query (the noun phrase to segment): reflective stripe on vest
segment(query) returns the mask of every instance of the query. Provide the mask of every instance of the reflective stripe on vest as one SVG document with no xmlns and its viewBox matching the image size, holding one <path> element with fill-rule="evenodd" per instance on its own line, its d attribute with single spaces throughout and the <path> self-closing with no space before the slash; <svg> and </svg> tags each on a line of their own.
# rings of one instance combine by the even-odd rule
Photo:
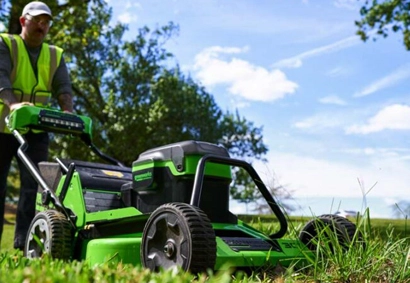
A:
<svg viewBox="0 0 410 283">
<path fill-rule="evenodd" d="M 10 78 L 15 96 L 20 102 L 27 101 L 39 106 L 48 106 L 50 102 L 52 87 L 52 80 L 57 69 L 60 63 L 63 51 L 61 48 L 43 43 L 37 59 L 37 75 L 32 67 L 29 55 L 22 38 L 18 35 L 0 34 L 0 35 L 10 50 L 10 54 L 13 66 L 11 71 Z M 0 132 L 9 132 L 6 127 L 4 119 L 8 114 L 9 108 L 4 106 L 1 99 L 0 102 Z"/>
</svg>

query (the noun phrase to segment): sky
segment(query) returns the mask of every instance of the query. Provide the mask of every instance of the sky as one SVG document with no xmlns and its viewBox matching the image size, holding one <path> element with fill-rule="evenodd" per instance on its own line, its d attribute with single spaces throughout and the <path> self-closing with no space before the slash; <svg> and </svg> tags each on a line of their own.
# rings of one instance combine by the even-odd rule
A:
<svg viewBox="0 0 410 283">
<path fill-rule="evenodd" d="M 108 4 L 113 8 L 113 22 L 121 22 L 129 26 L 127 37 L 133 38 L 140 27 L 147 26 L 153 29 L 171 21 L 180 26 L 179 34 L 169 40 L 165 46 L 175 56 L 173 64 L 179 64 L 183 71 L 214 96 L 216 102 L 223 111 L 237 111 L 258 127 L 263 127 L 264 142 L 268 147 L 267 164 L 255 163 L 256 169 L 264 180 L 283 186 L 294 197 L 293 204 L 298 207 L 296 214 L 321 214 L 340 209 L 362 211 L 368 207 L 372 217 L 392 217 L 391 206 L 400 201 L 410 201 L 410 52 L 405 50 L 401 35 L 392 33 L 386 38 L 363 42 L 356 34 L 355 21 L 360 20 L 359 10 L 364 1 L 350 0 L 293 0 L 289 1 L 261 0 L 170 0 L 113 1 L 108 0 Z"/>
</svg>

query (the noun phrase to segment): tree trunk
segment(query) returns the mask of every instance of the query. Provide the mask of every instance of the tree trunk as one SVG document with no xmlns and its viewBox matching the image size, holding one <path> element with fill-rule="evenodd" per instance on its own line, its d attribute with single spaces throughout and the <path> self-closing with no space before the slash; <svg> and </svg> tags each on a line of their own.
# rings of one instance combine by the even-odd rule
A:
<svg viewBox="0 0 410 283">
<path fill-rule="evenodd" d="M 19 21 L 22 11 L 24 7 L 27 3 L 31 2 L 31 0 L 11 0 L 10 2 L 11 6 L 10 10 L 8 28 L 8 33 L 13 34 L 20 34 L 21 32 L 21 26 Z"/>
</svg>

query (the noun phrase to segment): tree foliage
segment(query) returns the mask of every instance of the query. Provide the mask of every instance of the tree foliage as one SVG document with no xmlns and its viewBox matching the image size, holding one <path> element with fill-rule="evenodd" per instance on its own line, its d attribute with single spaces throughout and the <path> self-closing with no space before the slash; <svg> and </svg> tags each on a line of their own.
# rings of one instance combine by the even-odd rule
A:
<svg viewBox="0 0 410 283">
<path fill-rule="evenodd" d="M 380 36 L 384 38 L 388 36 L 390 32 L 401 32 L 403 37 L 403 42 L 407 50 L 410 50 L 410 33 L 409 29 L 410 25 L 410 0 L 392 0 L 380 1 L 374 0 L 372 1 L 366 0 L 365 5 L 361 8 L 360 13 L 362 20 L 354 22 L 358 28 L 357 34 L 365 41 L 372 37 L 374 41 Z"/>
<path fill-rule="evenodd" d="M 123 40 L 127 26 L 111 22 L 111 10 L 103 0 L 71 0 L 62 5 L 57 1 L 51 1 L 47 3 L 54 12 L 54 24 L 50 30 L 48 41 L 64 48 L 74 91 L 75 112 L 92 117 L 95 143 L 110 155 L 129 164 L 144 150 L 165 144 L 188 139 L 200 140 L 222 144 L 235 156 L 261 159 L 268 149 L 263 142 L 262 127 L 257 127 L 238 114 L 224 113 L 216 103 L 212 95 L 196 82 L 182 73 L 178 66 L 168 67 L 169 60 L 173 56 L 164 48 L 165 42 L 179 32 L 179 27 L 171 22 L 167 25 L 153 30 L 147 27 L 141 27 L 133 40 Z M 93 159 L 91 155 L 84 153 L 77 141 L 67 137 L 56 137 L 52 146 L 54 153 L 69 157 L 74 156 L 85 159 Z M 14 24 L 20 15 L 20 11 L 28 1 L 11 1 L 8 27 L 10 33 L 19 33 Z M 6 1 L 1 1 L 3 7 Z"/>
<path fill-rule="evenodd" d="M 54 28 L 51 32 L 54 43 L 65 48 L 75 93 L 75 111 L 91 116 L 93 120 L 95 143 L 105 152 L 128 165 L 143 151 L 153 147 L 184 140 L 201 140 L 224 145 L 235 155 L 262 158 L 267 151 L 262 139 L 262 128 L 255 127 L 243 117 L 223 112 L 216 103 L 212 95 L 197 83 L 182 73 L 178 66 L 168 67 L 169 59 L 173 56 L 164 47 L 167 40 L 176 35 L 180 29 L 173 23 L 152 30 L 147 27 L 141 27 L 133 40 L 123 40 L 127 27 L 123 25 L 111 23 L 111 9 L 102 1 L 97 1 L 83 2 L 76 6 L 61 12 L 61 26 Z M 57 147 L 64 150 L 68 156 L 82 156 L 83 152 L 76 141 L 66 140 Z"/>
<path fill-rule="evenodd" d="M 171 22 L 164 26 L 153 29 L 145 26 L 133 32 L 134 38 L 124 40 L 128 26 L 111 21 L 112 10 L 104 0 L 70 0 L 63 3 L 56 0 L 47 2 L 54 14 L 54 23 L 50 30 L 47 42 L 60 46 L 65 50 L 64 57 L 68 65 L 74 93 L 74 112 L 92 117 L 93 124 L 93 141 L 102 151 L 129 166 L 145 150 L 158 146 L 184 140 L 201 140 L 222 145 L 227 148 L 231 155 L 238 158 L 245 158 L 250 162 L 255 159 L 263 160 L 268 149 L 263 142 L 262 127 L 257 127 L 237 112 L 233 113 L 222 111 L 210 93 L 190 77 L 183 74 L 179 66 L 169 66 L 170 60 L 174 56 L 165 49 L 165 43 L 179 32 L 179 27 Z M 77 139 L 67 136 L 54 135 L 52 139 L 50 156 L 102 162 L 94 155 Z M 8 15 L 6 25 L 10 33 L 20 33 L 18 19 L 23 8 L 28 1 L 17 0 L 9 2 L 0 0 L 2 8 L 8 2 L 9 9 L 2 10 L 2 15 Z M 234 193 L 234 197 L 249 203 L 256 198 L 255 189 L 244 176 L 241 184 Z M 238 176 L 238 183 L 242 177 Z"/>
</svg>

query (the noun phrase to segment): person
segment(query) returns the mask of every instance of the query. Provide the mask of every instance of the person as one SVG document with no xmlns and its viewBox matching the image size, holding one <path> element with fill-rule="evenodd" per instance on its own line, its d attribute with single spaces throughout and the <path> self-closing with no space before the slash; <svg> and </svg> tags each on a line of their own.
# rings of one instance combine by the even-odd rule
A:
<svg viewBox="0 0 410 283">
<path fill-rule="evenodd" d="M 28 3 L 25 7 L 19 20 L 22 30 L 20 35 L 0 34 L 0 165 L 0 242 L 3 229 L 7 180 L 13 157 L 16 157 L 20 175 L 20 193 L 17 207 L 14 243 L 14 248 L 23 250 L 28 230 L 35 213 L 35 203 L 38 184 L 16 154 L 20 145 L 14 135 L 9 132 L 5 123 L 5 117 L 12 111 L 24 105 L 50 106 L 53 97 L 55 98 L 62 111 L 73 112 L 73 105 L 71 84 L 66 64 L 62 56 L 63 52 L 61 48 L 47 44 L 44 40 L 49 31 L 53 18 L 50 8 L 43 2 L 36 1 Z M 36 166 L 39 162 L 48 160 L 48 152 L 49 138 L 48 133 L 32 130 L 24 134 L 28 147 L 26 152 Z"/>
</svg>

